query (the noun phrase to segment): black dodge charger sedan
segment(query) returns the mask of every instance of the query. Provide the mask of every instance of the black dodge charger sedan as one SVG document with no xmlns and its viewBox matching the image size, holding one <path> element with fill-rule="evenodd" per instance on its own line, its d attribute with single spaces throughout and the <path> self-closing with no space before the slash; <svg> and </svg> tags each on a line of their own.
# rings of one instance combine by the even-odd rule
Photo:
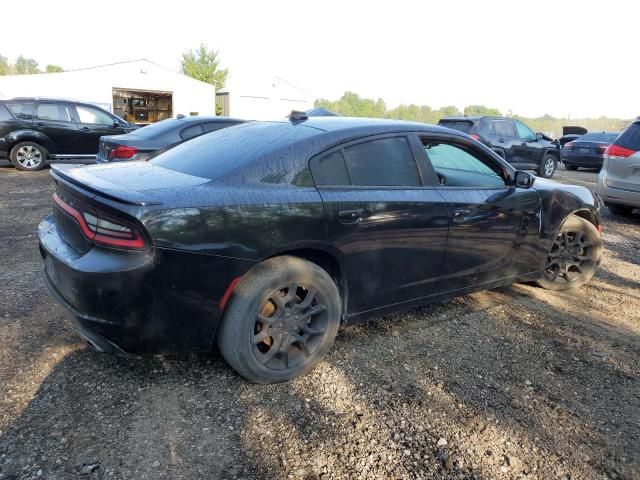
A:
<svg viewBox="0 0 640 480">
<path fill-rule="evenodd" d="M 601 259 L 600 201 L 584 187 L 561 185 L 515 169 L 489 149 L 460 131 L 400 121 L 293 115 L 288 122 L 250 122 L 206 134 L 162 153 L 151 161 L 85 166 L 54 166 L 53 213 L 44 219 L 38 229 L 46 282 L 53 296 L 70 312 L 79 333 L 100 351 L 159 352 L 210 350 L 216 341 L 226 361 L 248 380 L 265 383 L 287 380 L 310 369 L 328 350 L 341 323 L 359 321 L 379 314 L 516 282 L 533 281 L 546 288 L 563 291 L 589 281 Z"/>
</svg>

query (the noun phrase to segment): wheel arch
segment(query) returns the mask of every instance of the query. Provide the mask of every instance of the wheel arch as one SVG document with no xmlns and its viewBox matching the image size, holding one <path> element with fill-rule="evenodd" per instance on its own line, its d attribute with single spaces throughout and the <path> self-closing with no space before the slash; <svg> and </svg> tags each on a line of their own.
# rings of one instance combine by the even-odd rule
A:
<svg viewBox="0 0 640 480">
<path fill-rule="evenodd" d="M 571 211 L 563 221 L 563 224 L 570 215 L 575 215 L 579 217 L 583 218 L 593 224 L 597 229 L 600 224 L 598 219 L 595 214 L 586 208 Z"/>
<path fill-rule="evenodd" d="M 547 155 L 551 155 L 555 157 L 558 162 L 560 161 L 560 154 L 558 149 L 554 148 L 546 148 L 543 152 L 542 158 L 543 158 Z"/>
<path fill-rule="evenodd" d="M 7 152 L 10 153 L 13 148 L 18 144 L 24 142 L 31 142 L 40 144 L 47 150 L 47 154 L 54 153 L 53 142 L 45 134 L 34 130 L 25 129 L 21 130 L 17 130 L 5 136 L 5 141 L 7 145 Z"/>
</svg>

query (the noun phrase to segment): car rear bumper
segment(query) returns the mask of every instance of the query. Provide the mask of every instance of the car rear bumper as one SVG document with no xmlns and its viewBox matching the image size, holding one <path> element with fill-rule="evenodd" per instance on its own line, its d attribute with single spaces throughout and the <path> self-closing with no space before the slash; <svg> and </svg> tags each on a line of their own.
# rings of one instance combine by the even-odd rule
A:
<svg viewBox="0 0 640 480">
<path fill-rule="evenodd" d="M 597 192 L 605 203 L 610 203 L 623 205 L 640 208 L 640 192 L 636 192 L 629 190 L 620 189 L 609 186 L 606 183 L 606 172 L 602 171 L 598 178 Z"/>
<path fill-rule="evenodd" d="M 38 228 L 41 255 L 43 260 L 45 281 L 54 298 L 66 309 L 79 333 L 100 350 L 110 352 L 145 353 L 158 353 L 211 351 L 216 330 L 222 315 L 219 303 L 232 279 L 243 274 L 254 263 L 202 254 L 153 249 L 143 252 L 122 251 L 94 246 L 83 256 L 64 242 L 58 233 L 54 219 L 52 214 L 43 220 Z"/>
<path fill-rule="evenodd" d="M 603 156 L 595 155 L 576 155 L 568 154 L 562 158 L 563 164 L 574 165 L 580 167 L 587 167 L 597 168 L 601 167 L 603 163 Z"/>
</svg>

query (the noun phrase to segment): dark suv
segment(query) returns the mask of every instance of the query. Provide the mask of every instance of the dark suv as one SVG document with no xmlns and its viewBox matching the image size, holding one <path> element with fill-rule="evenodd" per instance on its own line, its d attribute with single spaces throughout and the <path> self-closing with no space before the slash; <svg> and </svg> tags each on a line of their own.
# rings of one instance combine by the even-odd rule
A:
<svg viewBox="0 0 640 480">
<path fill-rule="evenodd" d="M 17 169 L 30 171 L 39 170 L 45 166 L 49 159 L 94 159 L 98 150 L 98 144 L 100 136 L 127 133 L 137 128 L 118 117 L 100 108 L 90 104 L 64 100 L 37 98 L 17 98 L 0 101 L 0 158 L 8 157 Z"/>
<path fill-rule="evenodd" d="M 521 121 L 510 118 L 481 116 L 459 116 L 457 117 L 445 117 L 439 121 L 439 125 L 464 132 L 483 143 L 496 152 L 514 166 L 519 169 L 536 171 L 537 175 L 546 178 L 551 178 L 556 170 L 560 155 L 559 143 L 550 140 L 540 133 L 536 133 Z"/>
</svg>

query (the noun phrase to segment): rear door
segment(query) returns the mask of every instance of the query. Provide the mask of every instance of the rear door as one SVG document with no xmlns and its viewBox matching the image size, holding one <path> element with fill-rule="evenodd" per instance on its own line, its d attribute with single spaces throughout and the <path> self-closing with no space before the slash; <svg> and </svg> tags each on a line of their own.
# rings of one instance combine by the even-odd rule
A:
<svg viewBox="0 0 640 480">
<path fill-rule="evenodd" d="M 510 163 L 519 163 L 519 159 L 513 149 L 513 147 L 519 140 L 516 135 L 515 128 L 511 120 L 503 119 L 492 119 L 489 123 L 488 133 L 489 133 L 491 140 L 491 148 L 495 151 L 502 157 Z"/>
<path fill-rule="evenodd" d="M 512 186 L 508 170 L 492 157 L 464 139 L 425 135 L 419 136 L 426 155 L 427 166 L 434 169 L 439 180 L 438 192 L 443 196 L 448 208 L 449 236 L 446 253 L 435 293 L 453 292 L 476 288 L 480 285 L 540 270 L 541 255 L 537 249 L 540 214 L 540 199 L 535 189 L 523 189 Z"/>
<path fill-rule="evenodd" d="M 328 239 L 344 259 L 350 286 L 349 313 L 354 314 L 427 296 L 433 292 L 446 246 L 448 226 L 446 206 L 433 185 L 425 187 L 423 181 L 423 169 L 416 161 L 416 155 L 421 153 L 414 139 L 402 134 L 372 137 L 343 145 L 312 159 L 310 164 L 315 182 L 322 198 L 326 215 Z"/>
<path fill-rule="evenodd" d="M 106 135 L 116 135 L 126 133 L 125 129 L 118 123 L 116 126 L 116 119 L 101 109 L 85 105 L 80 105 L 76 104 L 74 108 L 78 125 L 78 141 L 75 147 L 76 151 L 68 153 L 90 155 L 94 155 L 98 152 L 99 138 Z"/>
<path fill-rule="evenodd" d="M 608 187 L 635 192 L 640 192 L 640 122 L 636 122 L 629 126 L 615 141 L 609 150 L 610 154 L 605 159 L 606 165 L 603 170 L 606 170 L 606 184 Z"/>
<path fill-rule="evenodd" d="M 47 136 L 51 141 L 53 147 L 49 153 L 58 155 L 73 154 L 76 147 L 78 128 L 73 116 L 71 105 L 63 102 L 48 102 L 40 101 L 36 105 L 33 128 Z"/>
</svg>

